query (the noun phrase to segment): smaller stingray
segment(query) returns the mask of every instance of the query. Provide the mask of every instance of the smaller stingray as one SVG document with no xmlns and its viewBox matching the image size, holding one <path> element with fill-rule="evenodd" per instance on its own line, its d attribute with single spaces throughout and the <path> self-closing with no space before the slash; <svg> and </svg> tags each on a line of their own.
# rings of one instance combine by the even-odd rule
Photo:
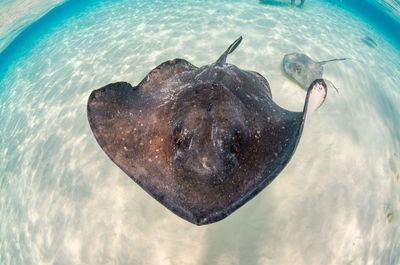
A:
<svg viewBox="0 0 400 265">
<path fill-rule="evenodd" d="M 361 39 L 363 43 L 372 48 L 376 48 L 377 47 L 377 43 L 371 38 L 369 36 L 365 36 L 365 37 Z"/>
<path fill-rule="evenodd" d="M 314 80 L 318 79 L 322 79 L 323 71 L 323 65 L 329 62 L 336 61 L 342 61 L 350 58 L 346 58 L 334 59 L 323 61 L 317 62 L 313 60 L 305 54 L 297 53 L 292 53 L 285 55 L 282 61 L 282 66 L 284 71 L 288 76 L 292 78 L 298 83 L 299 83 L 302 88 L 308 89 L 310 85 Z M 336 90 L 338 89 L 334 86 Z"/>
<path fill-rule="evenodd" d="M 214 63 L 200 67 L 195 66 L 183 59 L 177 59 L 166 61 L 154 69 L 137 85 L 133 86 L 125 82 L 112 83 L 92 92 L 89 98 L 87 108 L 88 120 L 95 138 L 103 150 L 120 168 L 153 197 L 177 215 L 197 225 L 207 224 L 221 220 L 252 198 L 264 188 L 281 172 L 292 156 L 300 139 L 307 114 L 321 105 L 326 95 L 326 85 L 322 79 L 315 80 L 309 87 L 302 112 L 292 112 L 278 106 L 272 99 L 270 87 L 266 79 L 257 72 L 244 70 L 226 62 L 227 55 L 232 53 L 242 40 L 241 36 Z"/>
<path fill-rule="evenodd" d="M 299 0 L 300 2 L 297 6 L 295 3 L 296 0 L 290 0 L 290 4 L 288 1 L 269 0 L 259 0 L 260 4 L 268 5 L 281 6 L 291 6 L 303 7 L 305 0 Z"/>
</svg>

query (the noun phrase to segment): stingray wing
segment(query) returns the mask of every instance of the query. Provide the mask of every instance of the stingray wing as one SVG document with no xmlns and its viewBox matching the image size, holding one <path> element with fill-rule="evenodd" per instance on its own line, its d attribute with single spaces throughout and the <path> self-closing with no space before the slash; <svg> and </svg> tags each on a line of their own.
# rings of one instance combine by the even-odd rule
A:
<svg viewBox="0 0 400 265">
<path fill-rule="evenodd" d="M 88 107 L 88 117 L 91 128 L 96 139 L 101 147 L 110 158 L 125 172 L 144 188 L 151 191 L 160 183 L 155 183 L 160 179 L 148 177 L 158 175 L 162 172 L 166 173 L 164 168 L 168 168 L 167 161 L 164 157 L 168 155 L 168 148 L 163 138 L 167 133 L 169 117 L 160 111 L 157 102 L 150 96 L 141 96 L 138 87 L 132 87 L 129 83 L 120 82 L 111 84 L 97 90 L 93 91 L 89 98 Z M 151 163 L 151 167 L 147 166 Z"/>
<path fill-rule="evenodd" d="M 169 133 L 169 123 L 173 112 L 167 111 L 174 102 L 173 94 L 179 92 L 182 83 L 177 79 L 181 73 L 197 68 L 183 59 L 175 59 L 163 63 L 151 71 L 138 86 L 132 87 L 129 83 L 123 82 L 113 83 L 92 92 L 88 100 L 87 113 L 90 126 L 95 137 L 100 146 L 110 158 L 114 162 L 137 183 L 158 200 L 162 203 L 166 194 L 172 193 L 165 184 L 169 182 L 174 183 L 172 178 L 173 173 L 168 170 L 171 155 L 170 139 L 165 139 Z M 171 84 L 166 87 L 165 83 Z"/>
</svg>

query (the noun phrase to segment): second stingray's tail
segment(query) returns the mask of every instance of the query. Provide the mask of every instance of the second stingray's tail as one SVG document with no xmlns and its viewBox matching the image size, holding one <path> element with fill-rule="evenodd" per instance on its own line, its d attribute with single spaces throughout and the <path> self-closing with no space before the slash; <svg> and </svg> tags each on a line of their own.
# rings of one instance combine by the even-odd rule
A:
<svg viewBox="0 0 400 265">
<path fill-rule="evenodd" d="M 351 58 L 337 58 L 339 59 L 334 59 L 323 61 L 317 62 L 322 65 L 327 63 L 329 62 L 338 61 L 351 60 Z"/>
<path fill-rule="evenodd" d="M 222 64 L 226 63 L 226 59 L 228 55 L 228 54 L 232 53 L 241 42 L 242 40 L 242 36 L 241 36 L 233 42 L 228 48 L 219 58 L 216 62 L 216 65 L 224 65 Z"/>
</svg>

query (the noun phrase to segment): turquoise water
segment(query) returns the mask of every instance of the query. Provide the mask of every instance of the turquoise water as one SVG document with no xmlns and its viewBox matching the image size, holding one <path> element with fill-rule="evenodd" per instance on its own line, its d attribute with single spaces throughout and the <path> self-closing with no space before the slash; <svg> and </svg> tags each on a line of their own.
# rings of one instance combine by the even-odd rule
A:
<svg viewBox="0 0 400 265">
<path fill-rule="evenodd" d="M 367 12 L 356 12 L 339 3 L 309 0 L 302 9 L 245 0 L 225 1 L 93 1 L 70 1 L 53 9 L 55 3 L 40 2 L 22 7 L 17 1 L 0 2 L 1 17 L 15 16 L 8 25 L 19 25 L 18 37 L 12 35 L 15 30 L 4 30 L 0 40 L 5 40 L 0 59 L 0 264 L 356 264 L 400 264 L 400 52 L 391 27 L 384 32 Z M 285 53 L 302 52 L 317 60 L 350 57 L 350 61 L 327 64 L 323 75 L 339 88 L 339 94 L 330 88 L 326 102 L 306 123 L 301 141 L 291 161 L 278 177 L 259 195 L 223 221 L 208 226 L 196 227 L 171 213 L 141 189 L 110 161 L 98 146 L 90 130 L 86 116 L 86 102 L 91 91 L 109 83 L 122 80 L 136 84 L 154 67 L 167 59 L 184 58 L 198 66 L 214 62 L 225 48 L 241 34 L 245 39 L 227 61 L 242 68 L 259 72 L 269 81 L 274 99 L 281 106 L 291 110 L 301 110 L 306 92 L 283 75 L 280 64 Z M 374 49 L 361 40 L 367 36 L 377 44 Z M 388 23 L 395 28 L 397 15 L 393 13 Z M 3 12 L 13 4 L 18 12 Z"/>
</svg>

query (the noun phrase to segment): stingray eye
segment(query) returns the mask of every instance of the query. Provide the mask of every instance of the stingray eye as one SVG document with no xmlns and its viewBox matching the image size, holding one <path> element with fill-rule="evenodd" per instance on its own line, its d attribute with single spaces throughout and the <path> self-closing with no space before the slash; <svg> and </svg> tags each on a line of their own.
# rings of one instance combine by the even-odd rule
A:
<svg viewBox="0 0 400 265">
<path fill-rule="evenodd" d="M 176 127 L 174 128 L 172 138 L 174 145 L 178 148 L 180 147 L 183 141 L 183 132 L 184 128 L 182 123 L 178 123 Z"/>
<path fill-rule="evenodd" d="M 230 146 L 230 151 L 231 153 L 236 155 L 240 152 L 241 142 L 242 142 L 242 138 L 240 130 L 235 130 L 231 137 Z"/>
<path fill-rule="evenodd" d="M 300 64 L 296 63 L 292 63 L 291 65 L 290 63 L 290 69 L 291 67 L 292 71 L 297 72 L 295 73 L 300 74 L 302 72 L 302 68 Z"/>
<path fill-rule="evenodd" d="M 181 145 L 183 141 L 182 136 L 182 132 L 180 132 L 174 136 L 174 140 L 175 146 L 179 148 Z"/>
<path fill-rule="evenodd" d="M 190 138 L 191 138 L 189 131 L 182 125 L 184 124 L 178 124 L 175 128 L 173 134 L 173 142 L 176 148 L 181 148 L 188 147 L 190 142 Z"/>
</svg>

